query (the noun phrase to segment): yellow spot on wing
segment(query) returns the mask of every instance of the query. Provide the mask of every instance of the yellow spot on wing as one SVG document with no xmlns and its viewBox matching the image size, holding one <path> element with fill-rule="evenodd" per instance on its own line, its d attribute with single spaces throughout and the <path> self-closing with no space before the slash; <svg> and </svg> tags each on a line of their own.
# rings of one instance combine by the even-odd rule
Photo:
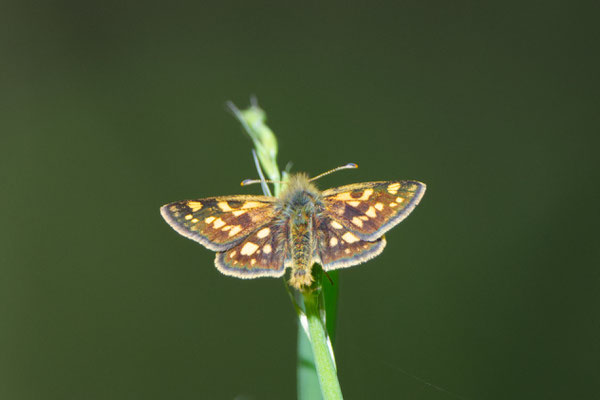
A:
<svg viewBox="0 0 600 400">
<path fill-rule="evenodd" d="M 190 201 L 187 203 L 188 207 L 193 211 L 191 212 L 195 212 L 199 210 L 203 207 L 202 203 L 197 201 Z"/>
<path fill-rule="evenodd" d="M 262 239 L 269 235 L 270 231 L 271 230 L 267 227 L 262 229 L 257 233 L 257 237 Z"/>
<path fill-rule="evenodd" d="M 352 243 L 356 242 L 360 240 L 357 236 L 350 232 L 346 232 L 342 237 L 343 240 L 348 243 Z"/>
<path fill-rule="evenodd" d="M 218 229 L 226 225 L 226 223 L 220 218 L 219 218 L 214 221 L 213 226 L 216 229 Z"/>
<path fill-rule="evenodd" d="M 363 221 L 357 217 L 355 217 L 352 219 L 352 223 L 357 226 L 360 227 L 364 226 L 363 225 Z"/>
<path fill-rule="evenodd" d="M 238 253 L 236 252 L 238 251 L 234 250 L 230 253 L 229 257 L 232 258 Z"/>
<path fill-rule="evenodd" d="M 335 229 L 341 229 L 344 227 L 341 224 L 336 221 L 331 221 L 331 226 Z"/>
<path fill-rule="evenodd" d="M 388 206 L 392 207 L 396 207 L 398 204 L 394 202 L 392 202 L 388 204 L 390 205 Z"/>
<path fill-rule="evenodd" d="M 401 185 L 399 182 L 396 182 L 389 185 L 388 184 L 387 190 L 390 194 L 394 194 L 395 195 L 398 191 Z"/>
<path fill-rule="evenodd" d="M 219 202 L 217 205 L 222 211 L 227 212 L 233 211 L 233 210 L 226 201 L 221 201 L 223 202 Z"/>
<path fill-rule="evenodd" d="M 335 237 L 331 237 L 329 243 L 330 247 L 335 247 L 338 243 L 338 239 Z"/>
<path fill-rule="evenodd" d="M 194 218 L 190 221 L 195 224 L 196 223 L 199 221 L 197 218 Z"/>
<path fill-rule="evenodd" d="M 356 198 L 351 196 L 351 192 L 346 192 L 340 193 L 334 196 L 334 199 L 341 201 L 364 201 L 368 200 L 373 193 L 373 189 L 369 188 L 369 189 L 364 190 L 360 197 Z"/>
<path fill-rule="evenodd" d="M 241 208 L 246 209 L 255 208 L 263 206 L 263 203 L 251 201 L 248 201 L 244 203 Z"/>
<path fill-rule="evenodd" d="M 235 235 L 241 231 L 242 229 L 243 228 L 239 225 L 236 225 L 230 230 L 229 235 L 231 237 Z"/>
<path fill-rule="evenodd" d="M 377 214 L 374 207 L 372 206 L 370 206 L 368 210 L 364 213 L 369 217 L 374 218 L 378 215 Z M 377 203 L 380 204 L 382 203 Z"/>
<path fill-rule="evenodd" d="M 212 223 L 215 219 L 215 217 L 211 216 L 209 217 L 208 217 L 204 220 L 206 224 L 208 224 Z"/>
<path fill-rule="evenodd" d="M 184 218 L 187 220 L 189 220 L 193 218 L 193 215 L 191 214 L 187 214 Z"/>
<path fill-rule="evenodd" d="M 235 210 L 237 211 L 233 211 L 232 214 L 237 217 L 241 215 L 246 213 L 248 211 L 244 210 Z"/>
<path fill-rule="evenodd" d="M 242 248 L 240 254 L 243 255 L 251 255 L 260 247 L 254 243 L 250 242 L 247 242 Z"/>
<path fill-rule="evenodd" d="M 347 204 L 353 207 L 357 207 L 362 203 L 359 201 L 348 201 Z"/>
<path fill-rule="evenodd" d="M 376 203 L 374 207 L 378 210 L 381 211 L 382 211 L 384 207 L 383 203 L 379 202 L 377 203 Z"/>
<path fill-rule="evenodd" d="M 397 203 L 402 203 L 404 200 L 405 199 L 401 197 L 397 197 L 396 200 Z"/>
<path fill-rule="evenodd" d="M 267 254 L 271 253 L 272 249 L 272 248 L 270 244 L 266 244 L 263 248 L 263 251 L 266 255 Z"/>
<path fill-rule="evenodd" d="M 369 188 L 370 189 L 366 189 L 360 199 L 361 200 L 368 200 L 373 193 L 374 192 L 373 189 Z"/>
<path fill-rule="evenodd" d="M 348 201 L 357 200 L 351 196 L 349 191 L 337 194 L 334 198 L 337 200 L 344 201 Z"/>
</svg>

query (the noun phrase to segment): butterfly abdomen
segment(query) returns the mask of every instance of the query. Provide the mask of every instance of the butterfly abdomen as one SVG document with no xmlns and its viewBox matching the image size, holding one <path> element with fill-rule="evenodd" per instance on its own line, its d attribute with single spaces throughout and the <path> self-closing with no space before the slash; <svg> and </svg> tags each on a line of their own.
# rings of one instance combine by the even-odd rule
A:
<svg viewBox="0 0 600 400">
<path fill-rule="evenodd" d="M 289 235 L 288 241 L 291 254 L 292 268 L 290 279 L 290 284 L 297 288 L 310 285 L 313 281 L 311 269 L 314 262 L 313 259 L 315 241 L 313 237 L 313 223 L 315 212 L 316 201 L 315 194 L 309 191 L 299 190 L 292 194 L 285 213 L 288 217 Z"/>
</svg>

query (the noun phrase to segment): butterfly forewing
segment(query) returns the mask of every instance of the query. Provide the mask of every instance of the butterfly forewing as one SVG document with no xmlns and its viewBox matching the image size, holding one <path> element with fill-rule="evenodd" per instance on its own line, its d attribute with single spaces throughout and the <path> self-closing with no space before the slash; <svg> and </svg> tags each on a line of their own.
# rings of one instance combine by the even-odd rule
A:
<svg viewBox="0 0 600 400">
<path fill-rule="evenodd" d="M 373 242 L 394 226 L 406 218 L 419 202 L 425 191 L 425 184 L 417 181 L 385 181 L 383 182 L 369 182 L 349 185 L 327 190 L 323 192 L 326 214 L 329 218 L 327 222 L 333 231 L 339 227 L 354 234 L 360 239 Z"/>
<path fill-rule="evenodd" d="M 284 273 L 285 258 L 288 253 L 287 248 L 287 242 L 285 239 L 284 226 L 275 224 L 270 224 L 258 229 L 234 247 L 224 252 L 221 252 L 216 255 L 215 263 L 218 269 L 224 274 L 246 279 L 264 276 L 282 276 Z"/>
<path fill-rule="evenodd" d="M 252 196 L 240 195 L 181 201 L 168 204 L 161 208 L 161 213 L 165 220 L 179 233 L 202 244 L 209 249 L 215 251 L 224 251 L 234 246 L 253 232 L 270 222 L 276 214 L 274 204 L 275 198 L 264 196 Z"/>
</svg>

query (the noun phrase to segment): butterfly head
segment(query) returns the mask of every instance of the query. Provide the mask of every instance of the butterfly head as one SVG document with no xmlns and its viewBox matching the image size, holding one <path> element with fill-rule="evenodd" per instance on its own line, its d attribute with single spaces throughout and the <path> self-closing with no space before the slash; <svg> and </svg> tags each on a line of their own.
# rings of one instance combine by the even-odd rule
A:
<svg viewBox="0 0 600 400">
<path fill-rule="evenodd" d="M 307 175 L 303 173 L 300 173 L 291 175 L 279 197 L 279 201 L 283 204 L 293 204 L 301 206 L 320 197 L 320 192 L 310 181 Z"/>
<path fill-rule="evenodd" d="M 312 182 L 322 177 L 343 169 L 358 168 L 357 164 L 350 163 L 320 174 L 314 177 L 310 178 L 304 173 L 292 174 L 286 183 L 285 188 L 279 197 L 279 200 L 282 205 L 289 205 L 299 207 L 316 203 L 320 201 L 322 197 L 320 192 Z"/>
<path fill-rule="evenodd" d="M 268 180 L 246 179 L 241 182 L 241 186 L 245 186 L 257 183 L 280 183 L 285 185 L 283 191 L 278 197 L 282 204 L 298 203 L 301 205 L 312 200 L 318 200 L 320 195 L 319 191 L 311 182 L 337 171 L 344 169 L 351 169 L 358 168 L 357 164 L 353 163 L 348 163 L 347 165 L 341 166 L 320 174 L 314 177 L 310 178 L 304 173 L 292 174 L 286 182 Z"/>
</svg>

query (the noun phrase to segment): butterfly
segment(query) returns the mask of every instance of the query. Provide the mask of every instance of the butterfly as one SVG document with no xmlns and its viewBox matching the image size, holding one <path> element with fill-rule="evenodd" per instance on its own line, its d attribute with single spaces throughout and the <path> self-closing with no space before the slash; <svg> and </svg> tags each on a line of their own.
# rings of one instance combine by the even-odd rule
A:
<svg viewBox="0 0 600 400">
<path fill-rule="evenodd" d="M 314 263 L 319 263 L 325 271 L 349 267 L 362 263 L 380 254 L 386 245 L 384 234 L 407 217 L 419 203 L 425 193 L 426 184 L 409 180 L 358 183 L 320 191 L 313 185 L 312 181 L 331 172 L 344 168 L 356 168 L 356 164 L 348 164 L 311 179 L 303 173 L 291 175 L 285 188 L 278 197 L 251 195 L 234 195 L 173 202 L 160 207 L 161 215 L 175 231 L 217 253 L 215 260 L 216 268 L 223 274 L 245 279 L 261 277 L 282 277 L 287 268 L 291 268 L 288 284 L 299 290 L 303 290 L 314 282 L 311 270 Z"/>
</svg>

